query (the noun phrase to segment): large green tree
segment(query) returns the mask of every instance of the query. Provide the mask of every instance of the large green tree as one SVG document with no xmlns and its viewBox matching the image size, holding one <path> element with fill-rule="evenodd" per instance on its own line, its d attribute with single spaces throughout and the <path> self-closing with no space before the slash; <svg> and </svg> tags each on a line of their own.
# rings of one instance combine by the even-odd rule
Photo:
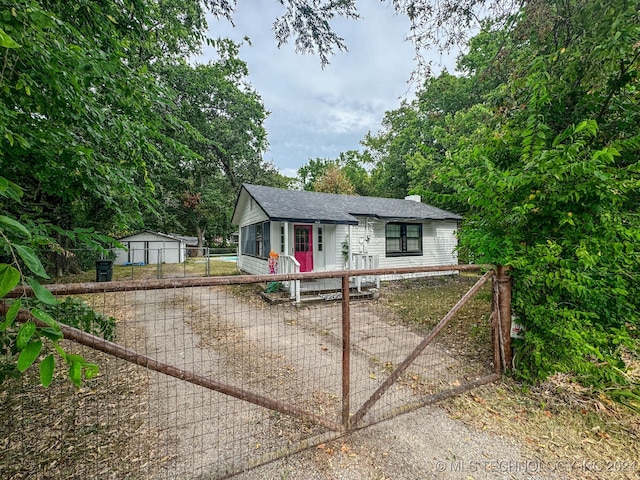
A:
<svg viewBox="0 0 640 480">
<path fill-rule="evenodd" d="M 76 227 L 105 232 L 120 231 L 141 222 L 143 212 L 152 199 L 153 186 L 149 181 L 149 166 L 161 164 L 178 150 L 176 144 L 165 132 L 167 91 L 149 67 L 162 59 L 179 58 L 199 45 L 205 25 L 199 4 L 187 1 L 172 2 L 172 6 L 143 2 L 133 2 L 124 6 L 114 2 L 74 2 L 58 1 L 38 2 L 25 0 L 3 5 L 1 16 L 4 67 L 0 75 L 0 166 L 4 176 L 20 184 L 24 191 L 24 202 L 5 205 L 6 211 L 25 222 L 37 222 L 41 234 L 53 238 L 62 249 L 81 246 L 85 237 L 73 233 Z M 70 255 L 55 250 L 49 255 L 60 273 Z"/>
<path fill-rule="evenodd" d="M 276 168 L 262 161 L 262 154 L 266 147 L 266 132 L 263 126 L 267 113 L 258 94 L 247 83 L 247 65 L 238 58 L 238 46 L 227 40 L 220 40 L 214 43 L 218 49 L 218 59 L 207 64 L 193 66 L 187 63 L 168 64 L 156 69 L 172 93 L 171 113 L 175 116 L 176 122 L 168 125 L 167 135 L 189 148 L 152 169 L 149 176 L 156 188 L 157 207 L 153 215 L 146 216 L 146 226 L 156 226 L 161 230 L 197 236 L 201 247 L 208 232 L 213 237 L 226 238 L 230 232 L 230 218 L 234 200 L 243 182 L 272 184 L 277 175 Z"/>
<path fill-rule="evenodd" d="M 441 128 L 434 132 L 445 153 L 437 163 L 426 156 L 414 157 L 411 174 L 414 187 L 433 202 L 466 213 L 460 243 L 477 261 L 511 265 L 514 282 L 513 310 L 527 329 L 524 339 L 516 341 L 516 373 L 526 378 L 543 378 L 556 371 L 571 372 L 582 381 L 630 397 L 634 395 L 629 389 L 618 391 L 615 386 L 629 382 L 624 363 L 638 350 L 640 245 L 640 220 L 636 211 L 640 197 L 640 139 L 637 129 L 639 119 L 640 19 L 636 3 L 622 0 L 613 2 L 579 1 L 565 2 L 528 2 L 511 24 L 507 40 L 482 43 L 500 47 L 492 54 L 483 56 L 472 50 L 469 57 L 475 65 L 469 72 L 469 80 L 478 84 L 490 77 L 492 89 L 473 106 L 447 115 Z M 511 66 L 508 72 L 492 78 L 493 59 L 500 57 Z M 484 39 L 504 37 L 504 32 L 483 32 Z M 438 192 L 428 188 L 434 184 L 443 188 Z"/>
</svg>

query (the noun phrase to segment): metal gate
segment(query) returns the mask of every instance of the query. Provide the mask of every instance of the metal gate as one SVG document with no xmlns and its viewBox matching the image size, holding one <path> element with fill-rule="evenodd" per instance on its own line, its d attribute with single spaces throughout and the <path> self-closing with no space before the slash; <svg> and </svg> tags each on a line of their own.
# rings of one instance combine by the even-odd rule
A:
<svg viewBox="0 0 640 480">
<path fill-rule="evenodd" d="M 444 336 L 456 345 L 440 339 L 467 302 L 495 277 L 493 270 L 486 271 L 450 310 L 429 329 L 405 324 L 381 299 L 369 302 L 352 300 L 352 287 L 357 276 L 431 273 L 451 270 L 451 266 L 410 269 L 388 269 L 326 273 L 200 278 L 138 282 L 113 282 L 50 286 L 53 294 L 78 296 L 97 310 L 115 319 L 118 334 L 113 342 L 64 325 L 65 341 L 77 343 L 80 353 L 102 365 L 100 376 L 73 393 L 64 378 L 48 393 L 34 387 L 26 397 L 33 405 L 21 403 L 11 411 L 16 433 L 6 438 L 6 446 L 23 464 L 11 467 L 2 462 L 5 477 L 81 478 L 223 478 L 341 436 L 402 413 L 495 380 L 501 369 L 501 330 L 499 283 L 494 281 L 493 300 L 484 317 L 471 319 L 489 344 L 479 359 L 466 358 L 453 330 Z M 269 305 L 251 293 L 253 283 L 338 279 L 342 288 L 329 299 L 335 301 L 310 305 L 290 304 Z M 73 417 L 54 426 L 48 444 L 57 446 L 46 470 L 42 471 L 42 452 L 24 442 L 20 434 L 33 409 L 52 411 L 65 401 L 73 405 Z M 478 266 L 456 266 L 459 273 L 482 270 Z M 91 456 L 77 454 L 90 448 Z"/>
</svg>

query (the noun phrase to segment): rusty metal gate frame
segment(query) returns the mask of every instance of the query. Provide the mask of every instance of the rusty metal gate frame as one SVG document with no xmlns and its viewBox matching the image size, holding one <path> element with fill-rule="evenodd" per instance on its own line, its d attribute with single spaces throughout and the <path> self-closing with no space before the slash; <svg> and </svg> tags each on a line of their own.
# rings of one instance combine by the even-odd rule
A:
<svg viewBox="0 0 640 480">
<path fill-rule="evenodd" d="M 504 271 L 498 268 L 498 277 L 489 265 L 457 265 L 419 268 L 411 267 L 405 268 L 266 275 L 259 276 L 253 275 L 156 280 L 46 285 L 53 295 L 67 295 L 214 286 L 317 279 L 322 278 L 342 278 L 342 406 L 340 423 L 263 395 L 217 381 L 208 377 L 182 369 L 72 327 L 61 324 L 61 329 L 66 339 L 160 373 L 278 412 L 293 416 L 328 429 L 330 432 L 300 441 L 284 450 L 253 458 L 246 467 L 253 468 L 324 442 L 330 441 L 395 416 L 444 399 L 497 380 L 506 364 L 504 355 L 505 347 L 510 348 L 504 339 L 505 301 L 510 301 L 510 291 L 500 293 L 499 287 L 505 284 Z M 380 275 L 396 275 L 406 273 L 452 271 L 481 271 L 486 269 L 486 273 L 472 286 L 402 362 L 393 371 L 362 406 L 352 415 L 350 401 L 351 342 L 349 277 Z M 460 310 L 491 278 L 494 283 L 491 319 L 494 373 L 457 387 L 431 395 L 375 422 L 362 423 L 363 418 Z M 17 287 L 6 298 L 31 297 L 35 293 L 28 287 Z M 19 312 L 18 321 L 32 321 L 43 324 L 26 312 Z M 0 302 L 0 314 L 5 314 L 8 306 Z M 224 479 L 241 472 L 230 471 Z"/>
</svg>

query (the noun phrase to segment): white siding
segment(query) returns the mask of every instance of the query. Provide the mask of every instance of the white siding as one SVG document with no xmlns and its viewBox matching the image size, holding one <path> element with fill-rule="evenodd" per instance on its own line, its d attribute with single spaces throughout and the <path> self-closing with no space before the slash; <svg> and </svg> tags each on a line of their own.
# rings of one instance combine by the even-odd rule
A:
<svg viewBox="0 0 640 480">
<path fill-rule="evenodd" d="M 265 213 L 252 198 L 247 198 L 247 201 L 244 202 L 244 207 L 242 210 L 240 227 L 242 226 L 254 224 L 260 222 L 266 221 L 269 219 Z"/>
<path fill-rule="evenodd" d="M 167 236 L 159 235 L 149 232 L 145 232 L 118 239 L 122 244 L 128 247 L 128 251 L 121 249 L 113 249 L 116 256 L 114 264 L 121 265 L 128 262 L 137 263 L 157 264 L 159 261 L 163 263 L 181 263 L 185 258 L 185 243 L 177 239 L 173 239 Z"/>
<path fill-rule="evenodd" d="M 343 243 L 349 240 L 349 226 L 345 225 L 336 225 L 335 236 L 335 248 L 333 256 L 335 268 L 337 270 L 347 269 L 348 266 L 344 257 L 343 252 Z"/>
<path fill-rule="evenodd" d="M 313 237 L 314 267 L 314 271 L 330 271 L 341 270 L 343 267 L 343 262 L 336 264 L 336 226 L 332 224 L 313 224 Z M 320 250 L 318 230 L 322 228 L 322 250 Z"/>
<path fill-rule="evenodd" d="M 458 264 L 458 258 L 456 249 L 458 244 L 457 237 L 457 222 L 450 221 L 435 223 L 436 231 L 436 235 L 434 248 L 436 257 L 441 265 Z"/>
<path fill-rule="evenodd" d="M 258 275 L 263 275 L 269 273 L 268 262 L 267 260 L 251 256 L 242 256 L 238 255 L 238 267 L 240 270 L 249 274 Z"/>
<path fill-rule="evenodd" d="M 458 265 L 456 249 L 457 243 L 456 233 L 457 229 L 457 221 L 436 221 L 424 222 L 422 230 L 423 256 L 402 256 L 386 257 L 385 228 L 386 222 L 380 220 L 359 218 L 359 226 L 351 226 L 351 247 L 353 253 L 367 253 L 379 256 L 379 268 L 449 265 Z M 383 280 L 402 278 L 397 275 L 382 276 Z M 416 276 L 438 275 L 444 273 L 424 273 L 411 275 Z M 343 236 L 346 236 L 347 227 L 343 227 L 344 232 Z"/>
</svg>

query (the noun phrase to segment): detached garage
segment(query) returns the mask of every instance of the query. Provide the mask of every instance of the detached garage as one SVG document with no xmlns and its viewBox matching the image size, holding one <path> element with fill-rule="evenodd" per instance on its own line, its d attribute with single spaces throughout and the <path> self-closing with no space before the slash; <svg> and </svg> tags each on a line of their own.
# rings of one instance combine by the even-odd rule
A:
<svg viewBox="0 0 640 480">
<path fill-rule="evenodd" d="M 117 240 L 125 246 L 128 250 L 118 249 L 113 250 L 116 255 L 115 264 L 118 265 L 141 264 L 175 263 L 181 263 L 185 261 L 187 254 L 187 246 L 185 240 L 167 234 L 146 231 L 120 238 Z"/>
</svg>

